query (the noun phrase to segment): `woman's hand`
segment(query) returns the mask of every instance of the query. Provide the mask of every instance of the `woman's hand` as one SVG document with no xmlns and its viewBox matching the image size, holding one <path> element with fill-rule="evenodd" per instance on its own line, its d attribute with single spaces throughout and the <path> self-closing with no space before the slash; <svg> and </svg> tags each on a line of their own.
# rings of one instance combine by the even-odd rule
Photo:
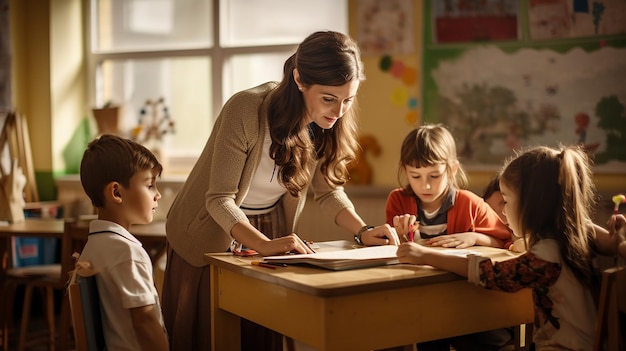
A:
<svg viewBox="0 0 626 351">
<path fill-rule="evenodd" d="M 263 256 L 278 255 L 289 253 L 307 254 L 314 253 L 294 232 L 292 234 L 267 241 L 263 241 L 258 244 L 256 251 Z"/>
<path fill-rule="evenodd" d="M 396 232 L 394 228 L 392 228 L 387 224 L 382 224 L 384 225 L 377 226 L 371 229 L 364 231 L 361 235 L 361 240 L 364 244 L 368 246 L 387 245 L 399 245 L 400 241 Z"/>
</svg>

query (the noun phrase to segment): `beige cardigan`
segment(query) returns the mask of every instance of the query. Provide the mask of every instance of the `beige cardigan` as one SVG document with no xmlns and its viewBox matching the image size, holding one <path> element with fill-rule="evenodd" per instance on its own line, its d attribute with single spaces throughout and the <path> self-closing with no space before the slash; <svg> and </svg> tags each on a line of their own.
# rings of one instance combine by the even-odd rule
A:
<svg viewBox="0 0 626 351">
<path fill-rule="evenodd" d="M 199 158 L 173 203 L 167 216 L 166 229 L 168 242 L 177 253 L 190 264 L 197 267 L 206 266 L 203 253 L 216 252 L 226 252 L 232 240 L 229 232 L 236 223 L 249 220 L 239 207 L 248 192 L 254 174 L 261 157 L 267 122 L 267 97 L 277 85 L 271 82 L 236 94 L 227 101 L 217 119 L 210 137 Z M 315 169 L 310 186 L 315 200 L 325 212 L 334 220 L 339 212 L 346 208 L 355 208 L 345 193 L 343 187 L 332 187 L 325 180 L 315 161 L 308 166 Z M 296 228 L 298 221 L 306 200 L 306 196 L 294 197 L 287 193 L 281 199 L 288 228 L 293 232 Z M 302 191 L 307 194 L 308 187 Z"/>
</svg>

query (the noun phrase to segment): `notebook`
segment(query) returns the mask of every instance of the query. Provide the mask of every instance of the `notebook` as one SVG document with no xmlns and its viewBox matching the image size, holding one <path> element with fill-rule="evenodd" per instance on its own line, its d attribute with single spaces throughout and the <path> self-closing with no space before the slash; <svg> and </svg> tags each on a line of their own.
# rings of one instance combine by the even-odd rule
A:
<svg viewBox="0 0 626 351">
<path fill-rule="evenodd" d="M 311 265 L 331 270 L 343 270 L 395 264 L 399 263 L 396 254 L 397 246 L 390 245 L 382 246 L 360 247 L 354 248 L 354 245 L 346 245 L 342 241 L 334 244 L 334 246 L 323 247 L 324 251 L 318 250 L 318 252 L 311 254 L 297 254 L 291 255 L 269 256 L 264 257 L 264 261 L 289 264 L 300 264 Z M 324 243 L 320 243 L 320 245 L 329 245 Z"/>
</svg>

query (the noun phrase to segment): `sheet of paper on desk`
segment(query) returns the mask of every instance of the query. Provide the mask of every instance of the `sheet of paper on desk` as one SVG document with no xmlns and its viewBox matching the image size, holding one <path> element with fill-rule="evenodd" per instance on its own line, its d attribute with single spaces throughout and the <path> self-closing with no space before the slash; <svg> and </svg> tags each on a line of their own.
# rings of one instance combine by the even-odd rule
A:
<svg viewBox="0 0 626 351">
<path fill-rule="evenodd" d="M 278 262 L 290 264 L 307 264 L 333 270 L 341 270 L 361 268 L 399 263 L 396 254 L 397 246 L 388 245 L 386 246 L 376 246 L 352 249 L 319 252 L 312 254 L 302 254 L 274 256 L 265 256 L 264 260 L 272 262 Z"/>
<path fill-rule="evenodd" d="M 444 249 L 446 250 L 442 250 L 442 253 L 453 256 L 466 257 L 471 254 L 476 255 L 480 255 L 480 254 L 474 251 L 461 249 Z"/>
</svg>

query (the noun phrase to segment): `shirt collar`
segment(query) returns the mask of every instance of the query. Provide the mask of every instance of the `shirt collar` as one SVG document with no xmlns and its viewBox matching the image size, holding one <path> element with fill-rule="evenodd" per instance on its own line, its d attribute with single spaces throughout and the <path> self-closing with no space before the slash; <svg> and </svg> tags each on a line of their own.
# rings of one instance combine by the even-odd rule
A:
<svg viewBox="0 0 626 351">
<path fill-rule="evenodd" d="M 453 207 L 455 202 L 456 198 L 457 189 L 453 186 L 450 186 L 447 192 L 437 213 L 439 214 L 443 213 L 447 213 L 448 210 L 452 207 Z M 420 201 L 419 197 L 415 196 L 417 201 L 418 206 L 421 211 L 422 207 L 421 200 Z"/>
<path fill-rule="evenodd" d="M 141 242 L 123 227 L 117 223 L 105 220 L 92 220 L 89 225 L 89 232 L 91 233 L 108 231 L 119 235 L 125 238 L 130 241 L 142 246 Z"/>
</svg>

